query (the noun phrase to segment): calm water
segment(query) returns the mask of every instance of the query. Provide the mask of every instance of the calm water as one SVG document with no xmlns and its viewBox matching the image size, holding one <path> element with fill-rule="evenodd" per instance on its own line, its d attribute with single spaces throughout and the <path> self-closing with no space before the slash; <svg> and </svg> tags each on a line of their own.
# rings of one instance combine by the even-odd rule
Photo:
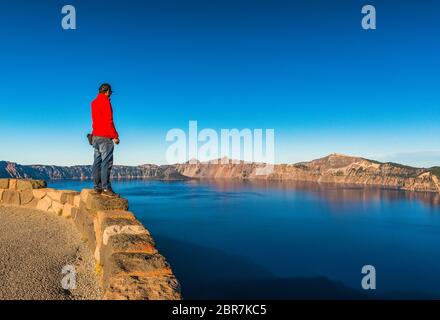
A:
<svg viewBox="0 0 440 320">
<path fill-rule="evenodd" d="M 270 182 L 256 183 L 215 181 L 193 182 L 127 181 L 114 182 L 114 189 L 129 200 L 130 208 L 151 232 L 161 253 L 166 256 L 181 284 L 184 298 L 365 298 L 440 298 L 440 195 L 386 190 L 328 186 L 313 184 L 293 184 Z M 377 273 L 377 290 L 367 292 L 361 289 L 362 265 L 374 265 Z M 50 182 L 51 187 L 77 190 L 91 186 L 91 182 L 67 181 Z"/>
</svg>

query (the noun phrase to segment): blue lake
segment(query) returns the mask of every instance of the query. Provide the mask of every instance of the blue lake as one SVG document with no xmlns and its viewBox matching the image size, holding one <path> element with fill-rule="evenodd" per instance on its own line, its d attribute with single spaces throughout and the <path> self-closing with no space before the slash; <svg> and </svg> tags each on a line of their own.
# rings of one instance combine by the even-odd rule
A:
<svg viewBox="0 0 440 320">
<path fill-rule="evenodd" d="M 167 182 L 135 180 L 131 181 L 114 181 L 113 188 L 130 202 L 130 209 L 151 232 L 161 253 L 167 258 L 181 284 L 184 299 L 207 299 L 264 298 L 271 299 L 316 298 L 374 298 L 440 298 L 440 195 L 387 190 L 301 183 L 218 181 Z M 363 290 L 361 284 L 362 276 L 361 270 L 364 265 L 373 265 L 376 270 L 376 290 Z M 51 181 L 48 186 L 63 189 L 81 190 L 92 186 L 91 182 L 71 181 Z"/>
</svg>

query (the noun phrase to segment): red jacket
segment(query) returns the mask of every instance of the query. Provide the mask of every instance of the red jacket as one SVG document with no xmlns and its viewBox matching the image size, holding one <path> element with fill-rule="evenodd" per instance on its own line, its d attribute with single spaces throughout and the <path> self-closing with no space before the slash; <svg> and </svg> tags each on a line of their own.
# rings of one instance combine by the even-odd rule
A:
<svg viewBox="0 0 440 320">
<path fill-rule="evenodd" d="M 112 139 L 120 138 L 115 128 L 113 120 L 113 112 L 110 100 L 105 94 L 99 93 L 95 100 L 91 103 L 92 112 L 93 130 L 92 135 L 95 136 L 104 137 Z"/>
</svg>

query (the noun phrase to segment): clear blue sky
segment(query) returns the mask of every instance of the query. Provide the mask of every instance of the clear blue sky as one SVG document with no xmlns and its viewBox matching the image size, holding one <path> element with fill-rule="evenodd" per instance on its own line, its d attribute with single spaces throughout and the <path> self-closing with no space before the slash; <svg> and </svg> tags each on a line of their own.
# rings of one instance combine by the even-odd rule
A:
<svg viewBox="0 0 440 320">
<path fill-rule="evenodd" d="M 195 1 L 191 0 L 157 1 L 23 1 L 0 2 L 0 134 L 1 138 L 0 159 L 29 164 L 36 163 L 66 165 L 92 163 L 92 151 L 83 138 L 90 128 L 90 104 L 101 82 L 110 82 L 117 93 L 112 97 L 116 125 L 121 137 L 121 145 L 116 148 L 115 164 L 165 163 L 166 133 L 171 128 L 186 129 L 190 120 L 197 120 L 200 128 L 275 128 L 276 162 L 294 162 L 313 159 L 334 152 L 343 153 L 422 166 L 440 165 L 440 41 L 440 3 L 436 1 L 327 1 L 225 0 Z M 361 27 L 361 6 L 374 3 L 377 10 L 377 31 L 364 31 Z M 77 11 L 77 30 L 64 31 L 61 27 L 61 6 L 73 4 Z"/>
</svg>

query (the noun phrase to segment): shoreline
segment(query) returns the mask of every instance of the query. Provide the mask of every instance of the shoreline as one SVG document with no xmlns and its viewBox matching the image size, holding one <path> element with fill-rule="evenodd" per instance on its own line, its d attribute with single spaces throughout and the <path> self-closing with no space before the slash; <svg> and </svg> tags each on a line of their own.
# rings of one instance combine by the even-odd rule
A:
<svg viewBox="0 0 440 320">
<path fill-rule="evenodd" d="M 436 195 L 440 195 L 440 191 L 420 190 L 412 190 L 390 185 L 370 184 L 335 182 L 316 181 L 310 180 L 268 179 L 254 179 L 228 178 L 222 177 L 214 178 L 206 177 L 192 178 L 181 180 L 176 179 L 174 180 L 168 180 L 144 177 L 125 177 L 123 178 L 112 178 L 113 181 L 121 182 L 128 181 L 126 182 L 139 181 L 155 181 L 172 183 L 197 181 L 202 182 L 219 182 L 244 183 L 263 184 L 296 185 L 314 185 L 330 187 L 334 187 L 340 189 L 355 189 L 378 190 L 397 191 L 409 193 Z M 48 179 L 47 182 L 62 182 L 69 181 L 92 182 L 93 178 L 60 178 L 58 179 Z"/>
</svg>

